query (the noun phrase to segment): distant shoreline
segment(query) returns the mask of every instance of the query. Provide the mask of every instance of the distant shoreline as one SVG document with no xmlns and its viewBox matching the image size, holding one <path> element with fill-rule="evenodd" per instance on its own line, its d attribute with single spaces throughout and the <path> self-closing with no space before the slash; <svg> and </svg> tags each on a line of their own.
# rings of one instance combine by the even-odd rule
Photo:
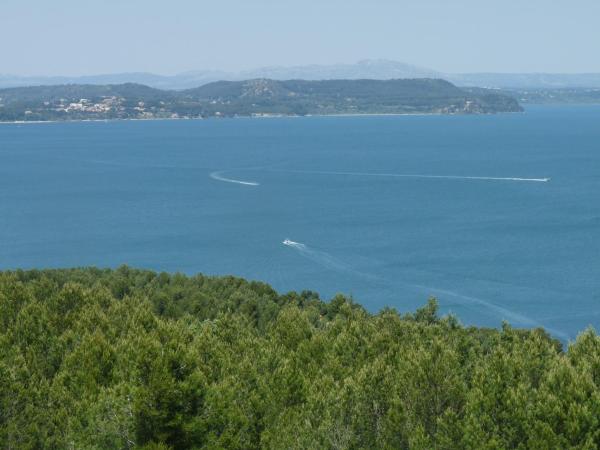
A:
<svg viewBox="0 0 600 450">
<path fill-rule="evenodd" d="M 366 117 L 389 116 L 488 116 L 508 114 L 523 113 L 521 112 L 473 113 L 475 114 L 455 113 L 356 113 L 313 114 L 301 115 L 258 115 L 230 116 L 220 117 L 216 116 L 192 118 L 128 118 L 106 119 L 83 119 L 63 120 L 31 121 L 0 121 L 0 125 L 17 125 L 40 124 L 63 123 L 110 122 L 118 122 L 137 121 L 141 122 L 162 121 L 193 121 L 216 120 L 241 119 L 266 119 L 289 118 L 331 117 Z"/>
</svg>

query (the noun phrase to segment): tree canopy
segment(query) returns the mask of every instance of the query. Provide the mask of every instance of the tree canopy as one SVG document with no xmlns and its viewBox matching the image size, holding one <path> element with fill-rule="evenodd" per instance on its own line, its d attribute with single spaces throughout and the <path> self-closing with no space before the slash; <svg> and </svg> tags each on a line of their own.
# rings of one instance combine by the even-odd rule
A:
<svg viewBox="0 0 600 450">
<path fill-rule="evenodd" d="M 122 268 L 115 270 L 86 269 L 0 272 L 0 447 L 10 449 L 260 449 L 513 449 L 592 449 L 600 447 L 600 339 L 593 330 L 584 331 L 566 350 L 542 329 L 516 330 L 506 324 L 498 330 L 462 326 L 455 317 L 439 317 L 434 299 L 418 311 L 404 315 L 390 308 L 373 315 L 342 294 L 325 303 L 313 292 L 279 294 L 266 284 L 229 277 L 188 276 Z"/>
</svg>

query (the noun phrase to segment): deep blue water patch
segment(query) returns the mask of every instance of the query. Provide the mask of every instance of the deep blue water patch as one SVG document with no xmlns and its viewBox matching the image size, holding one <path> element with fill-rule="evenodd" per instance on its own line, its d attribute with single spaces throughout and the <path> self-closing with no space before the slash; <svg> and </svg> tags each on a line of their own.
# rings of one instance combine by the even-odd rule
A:
<svg viewBox="0 0 600 450">
<path fill-rule="evenodd" d="M 157 270 L 233 274 L 269 282 L 279 290 L 313 289 L 328 297 L 337 292 L 345 292 L 374 312 L 387 305 L 408 312 L 423 304 L 430 295 L 438 297 L 444 312 L 452 311 L 465 323 L 497 327 L 504 319 L 517 326 L 544 326 L 563 339 L 573 338 L 587 326 L 600 324 L 600 107 L 530 107 L 526 113 L 488 116 L 427 116 L 329 117 L 180 121 L 64 123 L 0 125 L 0 269 L 126 264 Z M 282 244 L 286 238 L 302 246 Z"/>
</svg>

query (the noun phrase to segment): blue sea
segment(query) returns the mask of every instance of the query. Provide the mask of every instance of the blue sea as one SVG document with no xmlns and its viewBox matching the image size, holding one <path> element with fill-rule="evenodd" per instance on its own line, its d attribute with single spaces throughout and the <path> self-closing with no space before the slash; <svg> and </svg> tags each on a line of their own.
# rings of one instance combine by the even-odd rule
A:
<svg viewBox="0 0 600 450">
<path fill-rule="evenodd" d="M 588 326 L 600 326 L 600 106 L 530 107 L 522 114 L 474 116 L 387 116 L 57 123 L 0 125 L 0 269 L 88 266 L 115 267 L 123 264 L 160 271 L 235 275 L 265 281 L 280 291 L 311 289 L 326 299 L 341 291 L 374 312 L 388 306 L 403 312 L 414 311 L 432 295 L 438 298 L 443 313 L 453 312 L 463 324 L 499 326 L 504 319 L 517 327 L 543 326 L 560 339 L 568 341 Z"/>
</svg>

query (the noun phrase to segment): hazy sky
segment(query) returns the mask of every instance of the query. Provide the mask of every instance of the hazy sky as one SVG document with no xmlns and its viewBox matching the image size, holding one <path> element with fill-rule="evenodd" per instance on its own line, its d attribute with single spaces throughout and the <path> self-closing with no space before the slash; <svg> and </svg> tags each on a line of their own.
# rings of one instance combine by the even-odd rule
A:
<svg viewBox="0 0 600 450">
<path fill-rule="evenodd" d="M 448 72 L 600 72 L 600 0 L 370 0 L 0 0 L 0 72 L 24 75 L 73 75 L 141 71 L 169 74 L 191 70 L 217 69 L 236 70 L 272 65 L 326 64 L 380 58 L 397 60 Z"/>
</svg>

